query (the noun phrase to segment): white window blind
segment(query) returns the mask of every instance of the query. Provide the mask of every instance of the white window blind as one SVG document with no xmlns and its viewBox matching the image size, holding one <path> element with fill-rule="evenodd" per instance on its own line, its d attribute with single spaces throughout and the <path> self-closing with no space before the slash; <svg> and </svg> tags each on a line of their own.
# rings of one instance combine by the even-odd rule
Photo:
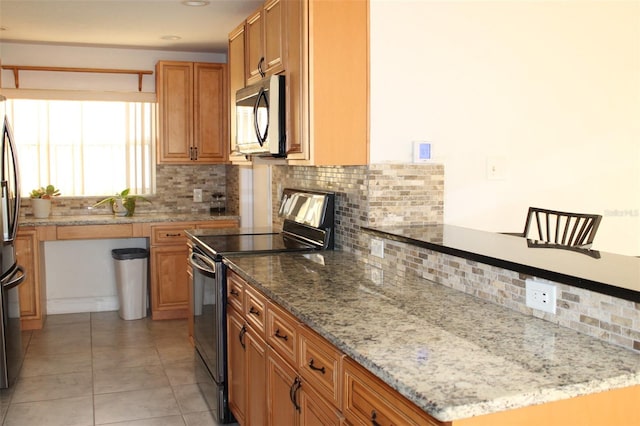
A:
<svg viewBox="0 0 640 426">
<path fill-rule="evenodd" d="M 22 196 L 26 196 L 34 188 L 52 184 L 61 190 L 63 196 L 100 196 L 111 195 L 130 187 L 132 193 L 148 195 L 154 193 L 154 176 L 155 102 L 63 100 L 11 99 L 8 102 L 8 115 L 13 128 L 18 154 Z"/>
</svg>

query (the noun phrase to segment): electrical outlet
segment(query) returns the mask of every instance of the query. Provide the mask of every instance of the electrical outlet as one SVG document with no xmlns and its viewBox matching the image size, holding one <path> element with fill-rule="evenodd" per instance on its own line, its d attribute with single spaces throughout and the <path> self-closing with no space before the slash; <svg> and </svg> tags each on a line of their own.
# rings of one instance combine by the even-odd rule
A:
<svg viewBox="0 0 640 426">
<path fill-rule="evenodd" d="M 194 189 L 193 192 L 193 202 L 201 202 L 203 201 L 202 197 L 203 197 L 202 189 Z"/>
<path fill-rule="evenodd" d="M 384 275 L 383 270 L 372 266 L 371 271 L 371 281 L 378 286 L 383 285 L 384 279 Z"/>
<path fill-rule="evenodd" d="M 382 240 L 376 239 L 372 239 L 371 242 L 371 253 L 372 255 L 380 258 L 384 258 L 384 241 Z"/>
<path fill-rule="evenodd" d="M 526 306 L 543 311 L 555 314 L 556 312 L 556 286 L 551 282 L 529 279 L 525 280 L 526 288 Z"/>
</svg>

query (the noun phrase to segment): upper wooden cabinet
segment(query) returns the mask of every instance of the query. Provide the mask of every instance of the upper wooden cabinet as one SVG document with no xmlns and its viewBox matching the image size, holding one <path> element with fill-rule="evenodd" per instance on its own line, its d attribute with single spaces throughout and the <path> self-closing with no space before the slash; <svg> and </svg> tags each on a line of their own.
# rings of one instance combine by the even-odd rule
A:
<svg viewBox="0 0 640 426">
<path fill-rule="evenodd" d="M 369 162 L 369 30 L 368 26 L 369 0 L 334 1 L 310 0 L 285 2 L 288 22 L 287 101 L 287 123 L 288 159 L 291 164 L 322 165 L 363 165 Z"/>
<path fill-rule="evenodd" d="M 266 75 L 279 73 L 285 76 L 286 92 L 286 124 L 287 160 L 289 164 L 312 165 L 366 165 L 369 160 L 369 0 L 332 1 L 320 0 L 267 0 L 263 7 L 247 18 L 242 25 L 242 33 L 237 29 L 230 34 L 229 63 L 234 80 L 233 94 L 238 88 L 242 64 L 240 58 L 244 59 L 245 83 L 249 84 L 260 79 L 259 64 Z M 231 161 L 246 161 L 240 156 L 232 157 Z M 235 106 L 235 98 L 230 104 L 233 112 Z M 232 152 L 235 142 L 234 137 L 231 142 Z"/>
<path fill-rule="evenodd" d="M 240 89 L 245 87 L 246 82 L 245 65 L 246 61 L 245 54 L 245 42 L 246 38 L 245 23 L 244 21 L 229 34 L 228 62 L 230 111 L 229 118 L 229 127 L 230 141 L 229 160 L 235 164 L 248 164 L 249 162 L 245 155 L 237 153 L 236 144 L 236 116 L 235 112 L 236 96 L 236 92 Z"/>
<path fill-rule="evenodd" d="M 283 13 L 281 0 L 267 0 L 262 7 L 247 18 L 246 23 L 246 81 L 248 85 L 256 82 L 267 76 L 281 72 L 285 69 L 285 50 L 284 41 L 285 16 Z"/>
<path fill-rule="evenodd" d="M 207 164 L 224 163 L 227 159 L 228 126 L 227 65 L 215 63 L 200 63 L 169 61 L 159 61 L 156 66 L 156 87 L 159 109 L 158 113 L 159 123 L 158 164 Z"/>
</svg>

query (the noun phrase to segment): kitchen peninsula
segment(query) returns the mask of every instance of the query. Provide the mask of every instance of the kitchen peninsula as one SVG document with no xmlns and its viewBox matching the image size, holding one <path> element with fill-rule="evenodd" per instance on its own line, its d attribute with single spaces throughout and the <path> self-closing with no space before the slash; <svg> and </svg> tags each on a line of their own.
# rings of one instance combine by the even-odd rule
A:
<svg viewBox="0 0 640 426">
<path fill-rule="evenodd" d="M 23 216 L 20 221 L 16 247 L 19 262 L 27 269 L 27 277 L 20 289 L 21 317 L 23 330 L 41 329 L 46 319 L 46 278 L 44 256 L 44 242 L 60 241 L 130 238 L 147 238 L 150 242 L 150 280 L 151 294 L 150 305 L 153 319 L 186 318 L 188 301 L 186 264 L 187 252 L 185 229 L 204 229 L 233 228 L 239 226 L 239 217 L 230 215 L 213 216 L 206 214 L 141 213 L 131 217 L 116 216 L 105 214 L 54 216 L 44 219 Z"/>
<path fill-rule="evenodd" d="M 412 226 L 363 227 L 364 231 L 376 236 L 506 269 L 570 285 L 640 303 L 640 258 L 584 249 L 560 247 L 520 237 L 444 224 L 427 224 Z"/>
<path fill-rule="evenodd" d="M 597 425 L 606 424 L 631 425 L 640 423 L 640 413 L 636 408 L 640 395 L 640 354 L 601 341 L 540 319 L 521 314 L 410 274 L 399 276 L 395 270 L 383 269 L 364 263 L 362 258 L 350 253 L 337 251 L 308 254 L 286 254 L 229 257 L 228 267 L 246 281 L 247 285 L 261 293 L 278 309 L 284 309 L 347 357 L 339 358 L 336 374 L 341 397 L 337 407 L 353 425 L 366 421 L 355 411 L 356 405 L 369 408 L 360 414 L 380 419 L 384 409 L 362 399 L 362 394 L 354 395 L 353 376 L 342 372 L 353 371 L 352 363 L 359 364 L 429 416 L 414 424 L 447 425 Z M 310 386 L 303 378 L 301 387 Z"/>
</svg>

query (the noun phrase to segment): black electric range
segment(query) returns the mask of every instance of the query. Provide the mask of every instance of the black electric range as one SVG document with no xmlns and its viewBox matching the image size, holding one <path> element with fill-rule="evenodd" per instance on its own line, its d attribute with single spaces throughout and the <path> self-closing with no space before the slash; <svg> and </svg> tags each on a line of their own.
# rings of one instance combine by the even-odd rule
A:
<svg viewBox="0 0 640 426">
<path fill-rule="evenodd" d="M 295 189 L 286 188 L 283 192 L 278 214 L 283 220 L 282 231 L 269 228 L 206 230 L 189 230 L 190 262 L 193 270 L 192 299 L 195 348 L 216 386 L 201 386 L 202 392 L 206 392 L 205 400 L 216 402 L 210 409 L 218 414 L 217 422 L 222 423 L 234 422 L 228 404 L 226 301 L 227 286 L 226 267 L 223 262 L 224 256 L 237 255 L 249 255 L 273 252 L 292 252 L 326 250 L 334 249 L 334 223 L 335 193 L 329 192 Z"/>
</svg>

